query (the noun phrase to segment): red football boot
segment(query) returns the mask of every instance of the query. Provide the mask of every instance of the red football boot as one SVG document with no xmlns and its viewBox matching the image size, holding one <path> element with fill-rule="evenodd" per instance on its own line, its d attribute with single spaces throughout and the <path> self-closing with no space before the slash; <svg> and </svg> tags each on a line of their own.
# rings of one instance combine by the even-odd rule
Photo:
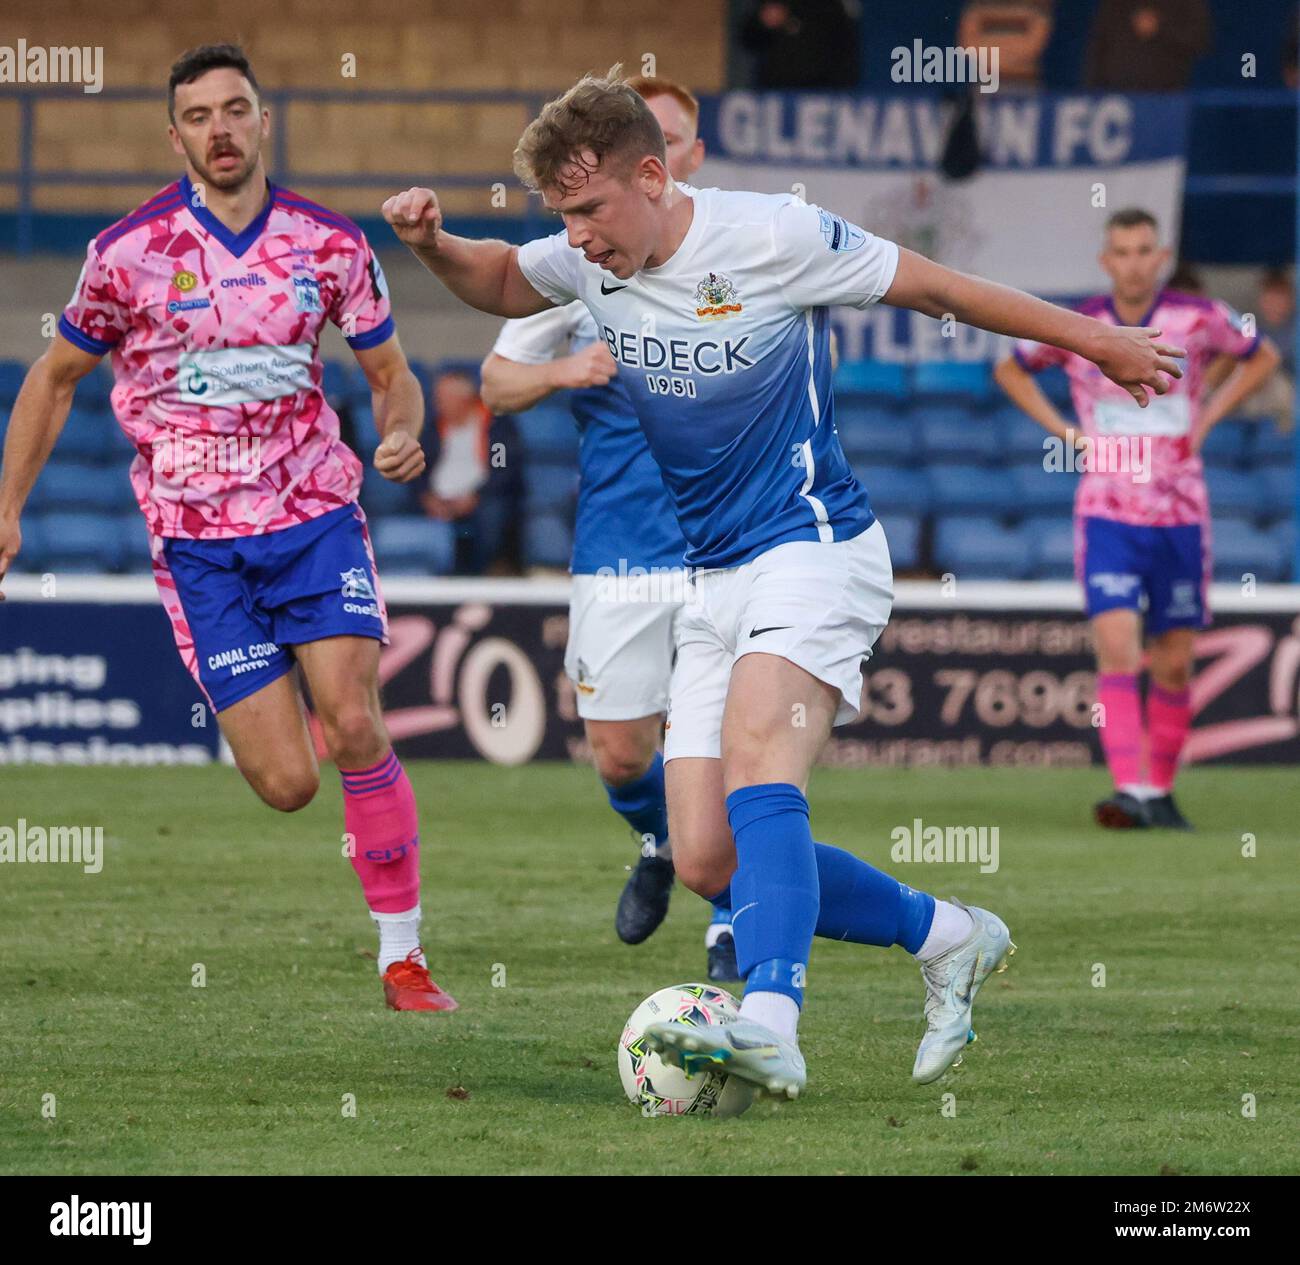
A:
<svg viewBox="0 0 1300 1265">
<path fill-rule="evenodd" d="M 401 1011 L 450 1012 L 458 1009 L 458 1003 L 431 980 L 427 967 L 416 959 L 423 956 L 419 948 L 409 952 L 405 959 L 391 964 L 382 976 L 387 1003 L 390 1008 Z"/>
</svg>

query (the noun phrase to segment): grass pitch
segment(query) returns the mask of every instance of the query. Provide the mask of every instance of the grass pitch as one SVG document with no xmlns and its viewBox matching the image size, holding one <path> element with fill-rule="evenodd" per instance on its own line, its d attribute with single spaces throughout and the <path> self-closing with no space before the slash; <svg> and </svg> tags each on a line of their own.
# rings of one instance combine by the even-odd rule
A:
<svg viewBox="0 0 1300 1265">
<path fill-rule="evenodd" d="M 1090 771 L 818 771 L 811 790 L 814 836 L 853 850 L 916 886 L 994 908 L 1005 917 L 1020 948 L 1009 973 L 991 978 L 974 1010 L 980 1038 L 959 1070 L 923 1089 L 909 1083 L 923 1000 L 919 971 L 903 951 L 816 942 L 802 1039 L 811 1072 L 807 1095 L 794 1105 L 756 1107 L 739 1120 L 645 1119 L 621 1096 L 613 1050 L 626 1015 L 655 988 L 702 977 L 705 903 L 679 890 L 666 925 L 643 947 L 623 947 L 613 933 L 613 907 L 635 849 L 588 768 L 416 763 L 410 769 L 422 812 L 425 934 L 435 978 L 462 1002 L 458 1014 L 430 1017 L 386 1011 L 373 960 L 374 934 L 341 846 L 341 797 L 332 774 L 310 808 L 288 817 L 262 807 L 231 770 L 9 769 L 0 774 L 0 824 L 103 824 L 106 856 L 99 875 L 56 864 L 0 865 L 0 1172 L 61 1174 L 196 1173 L 922 1173 L 1297 1173 L 1297 933 L 1300 845 L 1294 770 L 1192 769 L 1179 796 L 1198 833 L 1103 834 L 1087 818 L 1105 779 Z M 999 827 L 1000 866 L 890 863 L 890 830 L 920 817 L 925 824 Z"/>
</svg>

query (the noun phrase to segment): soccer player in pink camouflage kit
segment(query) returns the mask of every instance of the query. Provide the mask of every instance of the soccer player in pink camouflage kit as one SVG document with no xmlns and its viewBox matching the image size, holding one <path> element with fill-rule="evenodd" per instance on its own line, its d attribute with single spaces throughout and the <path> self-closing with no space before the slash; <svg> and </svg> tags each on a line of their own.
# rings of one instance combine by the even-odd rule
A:
<svg viewBox="0 0 1300 1265">
<path fill-rule="evenodd" d="M 1110 324 L 1154 326 L 1187 350 L 1183 376 L 1142 410 L 1083 358 L 1044 343 L 1020 342 L 996 370 L 997 380 L 1012 400 L 1060 441 L 1077 444 L 1085 455 L 1075 503 L 1076 569 L 1094 631 L 1098 665 L 1097 700 L 1102 707 L 1101 742 L 1115 792 L 1095 806 L 1096 821 L 1107 828 L 1191 828 L 1173 800 L 1172 789 L 1191 719 L 1190 680 L 1196 630 L 1208 624 L 1207 589 L 1212 572 L 1209 506 L 1200 450 L 1207 434 L 1274 371 L 1280 356 L 1269 341 L 1247 333 L 1237 315 L 1224 303 L 1159 287 L 1171 253 L 1160 245 L 1157 222 L 1149 212 L 1131 207 L 1110 216 L 1100 261 L 1112 279 L 1114 292 L 1085 300 L 1080 311 Z M 1058 365 L 1068 373 L 1079 431 L 1063 420 L 1030 375 Z M 1206 367 L 1221 353 L 1243 362 L 1206 400 L 1201 399 Z M 1148 642 L 1150 678 L 1144 718 L 1138 683 L 1145 634 Z"/>
<path fill-rule="evenodd" d="M 385 731 L 377 686 L 378 655 L 388 629 L 363 512 L 357 504 L 362 465 L 340 439 L 338 419 L 324 398 L 317 342 L 326 319 L 341 327 L 369 382 L 381 441 L 373 462 L 381 476 L 406 483 L 422 473 L 423 396 L 395 334 L 383 273 L 360 229 L 349 220 L 268 181 L 260 150 L 270 131 L 252 70 L 239 47 L 210 44 L 184 54 L 173 67 L 168 88 L 171 146 L 186 162 L 186 174 L 94 239 L 57 337 L 29 372 L 11 415 L 0 478 L 0 579 L 21 547 L 19 515 L 66 419 L 77 381 L 110 352 L 116 381 L 111 400 L 118 421 L 137 449 L 130 478 L 150 532 L 156 581 L 183 660 L 210 701 L 242 775 L 267 804 L 286 813 L 306 806 L 319 788 L 319 769 L 292 667 L 302 667 L 330 756 L 340 768 L 350 855 L 380 935 L 379 966 L 388 1005 L 397 1010 L 449 1011 L 457 1004 L 430 979 L 420 942 L 418 823 L 414 794 Z"/>
</svg>

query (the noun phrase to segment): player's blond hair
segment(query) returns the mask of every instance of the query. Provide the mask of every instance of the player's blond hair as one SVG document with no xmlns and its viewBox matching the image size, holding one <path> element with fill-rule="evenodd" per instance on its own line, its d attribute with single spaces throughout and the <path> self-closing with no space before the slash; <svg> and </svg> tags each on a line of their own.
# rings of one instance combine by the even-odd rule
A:
<svg viewBox="0 0 1300 1265">
<path fill-rule="evenodd" d="M 547 103 L 522 134 L 514 153 L 514 171 L 530 190 L 556 189 L 566 194 L 576 191 L 597 169 L 622 174 L 643 158 L 652 155 L 666 166 L 666 147 L 662 130 L 643 97 L 623 78 L 621 65 L 614 65 L 604 77 L 588 73 L 561 96 Z"/>
</svg>

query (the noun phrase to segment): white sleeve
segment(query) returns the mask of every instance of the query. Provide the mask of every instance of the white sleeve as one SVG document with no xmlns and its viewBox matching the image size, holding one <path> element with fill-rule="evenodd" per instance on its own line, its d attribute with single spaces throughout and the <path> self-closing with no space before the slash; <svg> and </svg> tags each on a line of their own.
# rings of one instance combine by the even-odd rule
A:
<svg viewBox="0 0 1300 1265">
<path fill-rule="evenodd" d="M 557 305 L 565 305 L 578 297 L 577 263 L 580 252 L 568 245 L 566 232 L 562 231 L 549 237 L 533 240 L 518 249 L 517 258 L 520 269 L 528 283 L 541 295 Z"/>
<path fill-rule="evenodd" d="M 774 266 L 787 300 L 796 308 L 845 305 L 863 309 L 879 301 L 891 286 L 899 260 L 899 248 L 891 241 L 876 236 L 824 209 L 792 199 L 779 208 L 772 222 Z"/>
<path fill-rule="evenodd" d="M 512 362 L 529 365 L 545 364 L 569 352 L 574 325 L 574 312 L 571 306 L 555 307 L 529 317 L 509 320 L 504 324 L 492 349 L 492 353 Z"/>
</svg>

